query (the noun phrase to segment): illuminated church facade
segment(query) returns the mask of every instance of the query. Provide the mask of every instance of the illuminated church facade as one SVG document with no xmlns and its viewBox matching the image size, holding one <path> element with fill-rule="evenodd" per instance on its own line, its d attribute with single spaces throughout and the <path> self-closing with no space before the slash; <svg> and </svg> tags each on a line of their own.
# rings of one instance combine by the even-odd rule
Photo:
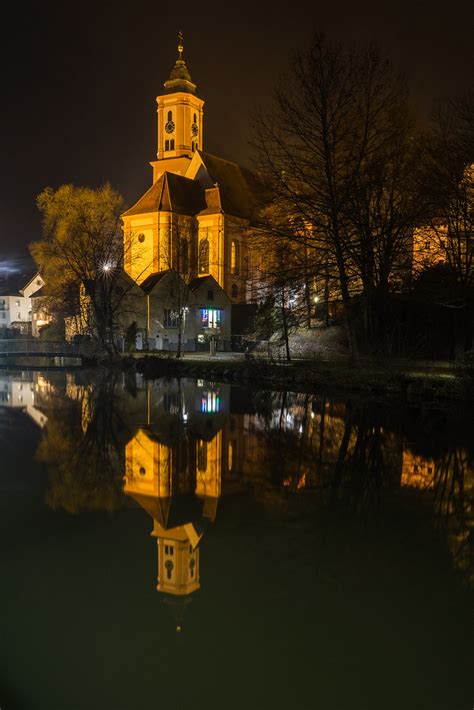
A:
<svg viewBox="0 0 474 710">
<path fill-rule="evenodd" d="M 164 87 L 164 92 L 157 97 L 157 159 L 152 162 L 153 178 L 151 188 L 122 216 L 124 225 L 124 264 L 127 272 L 139 285 L 151 275 L 171 268 L 176 270 L 183 279 L 211 275 L 235 303 L 249 301 L 248 281 L 250 266 L 250 250 L 248 244 L 248 231 L 257 209 L 262 186 L 258 176 L 240 165 L 204 152 L 204 101 L 199 97 L 183 57 L 183 41 L 180 33 L 177 60 Z"/>
</svg>

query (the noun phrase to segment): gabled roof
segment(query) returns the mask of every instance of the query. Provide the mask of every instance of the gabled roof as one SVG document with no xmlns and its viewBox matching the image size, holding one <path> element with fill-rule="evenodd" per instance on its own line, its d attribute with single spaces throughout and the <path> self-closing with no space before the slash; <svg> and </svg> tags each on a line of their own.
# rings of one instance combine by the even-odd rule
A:
<svg viewBox="0 0 474 710">
<path fill-rule="evenodd" d="M 139 286 L 147 293 L 151 291 L 156 285 L 159 282 L 166 276 L 171 273 L 172 269 L 168 269 L 160 272 L 155 272 L 147 276 L 145 280 Z"/>
<path fill-rule="evenodd" d="M 161 211 L 193 216 L 206 208 L 205 191 L 197 181 L 169 172 L 164 172 L 146 193 L 128 210 L 121 216 L 129 216 L 137 214 Z"/>
<path fill-rule="evenodd" d="M 223 212 L 230 215 L 247 219 L 251 219 L 255 213 L 265 203 L 265 188 L 263 180 L 259 175 L 236 163 L 202 151 L 197 151 L 200 157 L 213 185 L 219 188 L 221 205 Z M 195 176 L 199 182 L 199 175 Z M 212 187 L 209 185 L 202 185 L 206 187 Z"/>
<path fill-rule="evenodd" d="M 191 280 L 189 284 L 189 289 L 193 291 L 197 290 L 203 283 L 209 279 L 212 279 L 220 289 L 220 286 L 212 275 L 206 275 L 204 276 L 196 277 Z"/>
<path fill-rule="evenodd" d="M 44 285 L 44 280 L 39 271 L 38 271 L 29 279 L 27 283 L 23 285 L 21 291 L 22 295 L 29 287 L 33 285 L 33 281 L 35 287 L 30 295 L 32 295 L 39 291 Z M 38 285 L 38 281 L 42 282 Z"/>
<path fill-rule="evenodd" d="M 194 292 L 195 292 L 204 284 L 209 281 L 212 282 L 212 288 L 216 288 L 223 292 L 223 294 L 227 297 L 230 303 L 231 300 L 225 290 L 219 284 L 215 278 L 211 275 L 206 275 L 204 276 L 196 277 L 191 280 L 189 284 L 189 289 Z"/>
</svg>

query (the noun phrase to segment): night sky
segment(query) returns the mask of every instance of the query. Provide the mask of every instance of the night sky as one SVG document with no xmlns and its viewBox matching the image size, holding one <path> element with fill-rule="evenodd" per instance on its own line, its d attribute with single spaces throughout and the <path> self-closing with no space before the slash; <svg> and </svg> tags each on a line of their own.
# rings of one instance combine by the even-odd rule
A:
<svg viewBox="0 0 474 710">
<path fill-rule="evenodd" d="M 152 172 L 147 163 L 156 157 L 156 98 L 176 59 L 176 33 L 181 27 L 185 37 L 185 57 L 199 96 L 205 100 L 204 149 L 251 166 L 250 121 L 253 108 L 268 101 L 271 89 L 295 49 L 306 46 L 312 30 L 323 29 L 335 39 L 357 41 L 375 39 L 407 74 L 413 95 L 426 112 L 435 97 L 460 93 L 472 87 L 474 71 L 474 3 L 402 0 L 390 3 L 347 0 L 334 0 L 324 3 L 287 3 L 280 11 L 278 3 L 262 2 L 145 2 L 133 0 L 126 2 L 12 2 L 7 14 L 2 9 L 1 82 L 0 261 L 27 254 L 27 243 L 41 236 L 41 225 L 34 198 L 46 185 L 56 187 L 64 183 L 97 186 L 108 180 L 131 204 L 150 186 Z"/>
</svg>

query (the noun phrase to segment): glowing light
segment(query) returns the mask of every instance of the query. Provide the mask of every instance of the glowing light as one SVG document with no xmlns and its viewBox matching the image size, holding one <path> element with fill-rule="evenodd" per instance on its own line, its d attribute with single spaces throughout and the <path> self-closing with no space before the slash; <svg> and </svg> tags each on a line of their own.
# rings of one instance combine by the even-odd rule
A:
<svg viewBox="0 0 474 710">
<path fill-rule="evenodd" d="M 314 299 L 314 303 L 318 303 L 319 301 L 319 296 L 315 296 Z"/>
</svg>

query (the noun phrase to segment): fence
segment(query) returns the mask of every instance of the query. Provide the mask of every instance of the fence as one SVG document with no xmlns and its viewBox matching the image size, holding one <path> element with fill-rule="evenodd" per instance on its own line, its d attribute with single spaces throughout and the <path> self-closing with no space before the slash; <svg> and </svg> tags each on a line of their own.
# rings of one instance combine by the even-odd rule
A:
<svg viewBox="0 0 474 710">
<path fill-rule="evenodd" d="M 78 345 L 64 341 L 48 341 L 37 339 L 0 339 L 0 355 L 12 355 L 31 356 L 35 355 L 56 356 L 64 356 L 68 355 L 80 357 L 87 354 L 85 344 Z"/>
</svg>

